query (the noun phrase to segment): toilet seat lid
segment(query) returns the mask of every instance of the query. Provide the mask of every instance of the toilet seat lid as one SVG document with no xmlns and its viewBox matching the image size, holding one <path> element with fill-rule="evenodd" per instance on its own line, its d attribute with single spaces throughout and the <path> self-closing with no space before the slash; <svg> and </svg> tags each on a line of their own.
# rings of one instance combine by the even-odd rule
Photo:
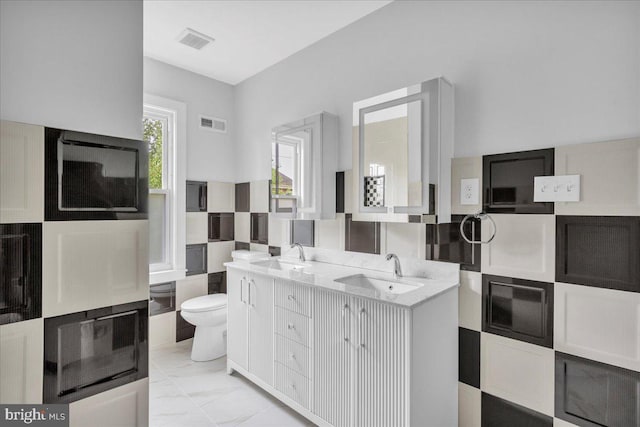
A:
<svg viewBox="0 0 640 427">
<path fill-rule="evenodd" d="M 221 293 L 217 293 L 198 297 L 190 299 L 182 303 L 181 310 L 187 310 L 185 311 L 195 312 L 212 311 L 221 309 L 226 308 L 227 304 L 227 294 Z"/>
</svg>

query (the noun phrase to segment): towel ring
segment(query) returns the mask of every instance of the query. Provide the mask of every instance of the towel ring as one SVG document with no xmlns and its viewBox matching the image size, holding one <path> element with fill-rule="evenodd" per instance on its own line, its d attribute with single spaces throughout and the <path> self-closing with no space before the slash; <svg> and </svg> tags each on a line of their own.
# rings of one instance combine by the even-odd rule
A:
<svg viewBox="0 0 640 427">
<path fill-rule="evenodd" d="M 460 233 L 463 239 L 467 242 L 471 244 L 487 244 L 491 242 L 495 237 L 497 230 L 495 222 L 491 216 L 486 213 L 482 212 L 477 212 L 479 213 L 466 215 L 463 219 L 460 224 Z M 484 241 L 480 240 L 476 241 L 475 240 L 471 240 L 465 235 L 464 230 L 464 225 L 466 221 L 471 218 L 477 219 L 481 221 L 486 219 L 490 220 L 492 227 L 492 235 L 488 240 Z"/>
</svg>

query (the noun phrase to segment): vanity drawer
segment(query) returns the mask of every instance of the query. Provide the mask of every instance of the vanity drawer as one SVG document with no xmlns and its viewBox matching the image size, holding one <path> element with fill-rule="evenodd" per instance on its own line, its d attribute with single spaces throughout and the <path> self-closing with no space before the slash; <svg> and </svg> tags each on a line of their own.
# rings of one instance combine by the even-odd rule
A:
<svg viewBox="0 0 640 427">
<path fill-rule="evenodd" d="M 303 315 L 311 318 L 311 289 L 306 286 L 283 280 L 276 280 L 275 295 L 275 305 Z"/>
<path fill-rule="evenodd" d="M 275 332 L 281 335 L 305 346 L 310 347 L 310 327 L 309 318 L 306 317 L 300 314 L 289 311 L 280 307 L 275 307 Z"/>
<path fill-rule="evenodd" d="M 275 336 L 276 346 L 276 361 L 296 372 L 310 379 L 310 361 L 309 348 L 289 339 L 288 339 L 276 334 Z"/>
<path fill-rule="evenodd" d="M 296 372 L 277 362 L 275 364 L 275 388 L 294 400 L 305 408 L 309 408 L 309 398 L 310 380 Z"/>
</svg>

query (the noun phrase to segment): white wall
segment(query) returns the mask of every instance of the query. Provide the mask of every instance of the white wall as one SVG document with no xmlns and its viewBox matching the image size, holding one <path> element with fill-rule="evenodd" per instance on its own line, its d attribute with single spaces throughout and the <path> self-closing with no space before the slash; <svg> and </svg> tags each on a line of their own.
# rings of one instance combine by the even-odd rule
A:
<svg viewBox="0 0 640 427">
<path fill-rule="evenodd" d="M 233 182 L 235 178 L 235 162 L 234 132 L 235 128 L 234 111 L 234 86 L 149 58 L 144 57 L 144 92 L 183 102 L 187 105 L 187 179 L 192 180 Z M 227 120 L 228 132 L 225 134 L 199 129 L 199 115 L 211 116 Z"/>
<path fill-rule="evenodd" d="M 456 88 L 456 157 L 548 147 L 567 144 L 621 138 L 640 134 L 640 2 L 424 2 L 396 1 L 238 85 L 236 91 L 238 182 L 269 178 L 269 129 L 322 109 L 340 115 L 340 169 L 351 169 L 351 112 L 353 101 L 442 75 L 452 80 Z"/>
<path fill-rule="evenodd" d="M 0 5 L 0 119 L 130 138 L 141 139 L 142 93 L 142 0 L 120 1 L 3 1 Z"/>
</svg>

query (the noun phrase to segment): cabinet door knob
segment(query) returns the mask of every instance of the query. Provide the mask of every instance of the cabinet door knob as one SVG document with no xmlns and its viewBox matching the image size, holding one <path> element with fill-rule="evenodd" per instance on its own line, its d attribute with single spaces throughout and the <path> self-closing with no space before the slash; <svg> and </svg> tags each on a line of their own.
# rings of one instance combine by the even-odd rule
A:
<svg viewBox="0 0 640 427">
<path fill-rule="evenodd" d="M 291 383 L 289 386 L 291 389 L 295 391 L 296 389 L 296 388 L 295 384 Z"/>
<path fill-rule="evenodd" d="M 293 330 L 295 329 L 295 325 L 292 323 L 288 323 L 287 327 L 289 330 Z"/>
<path fill-rule="evenodd" d="M 287 297 L 288 300 L 291 301 L 295 301 L 295 296 L 290 294 Z"/>
<path fill-rule="evenodd" d="M 289 359 L 291 360 L 295 360 L 295 355 L 293 353 L 289 353 Z"/>
</svg>

